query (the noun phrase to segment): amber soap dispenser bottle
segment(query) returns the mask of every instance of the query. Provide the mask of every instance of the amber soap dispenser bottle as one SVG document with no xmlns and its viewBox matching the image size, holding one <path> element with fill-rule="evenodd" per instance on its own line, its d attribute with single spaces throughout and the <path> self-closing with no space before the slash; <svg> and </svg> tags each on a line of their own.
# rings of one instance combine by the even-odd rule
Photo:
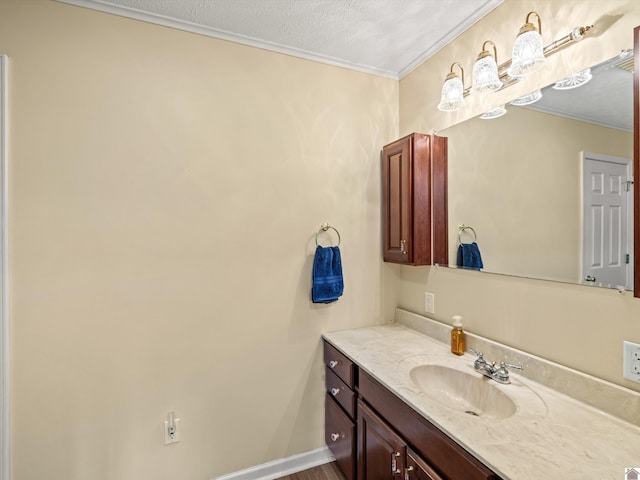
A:
<svg viewBox="0 0 640 480">
<path fill-rule="evenodd" d="M 462 317 L 458 315 L 455 315 L 452 317 L 453 321 L 453 327 L 451 331 L 451 352 L 457 355 L 463 355 L 466 350 L 465 334 L 462 328 Z"/>
</svg>

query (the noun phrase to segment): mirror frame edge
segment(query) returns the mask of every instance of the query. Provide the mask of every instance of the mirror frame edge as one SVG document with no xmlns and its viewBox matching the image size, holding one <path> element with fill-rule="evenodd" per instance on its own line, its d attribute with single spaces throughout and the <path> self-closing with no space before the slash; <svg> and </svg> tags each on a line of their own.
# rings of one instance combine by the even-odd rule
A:
<svg viewBox="0 0 640 480">
<path fill-rule="evenodd" d="M 633 164 L 634 188 L 634 248 L 634 297 L 640 298 L 640 26 L 634 27 L 634 79 L 633 83 L 634 95 L 634 103 L 633 107 L 634 115 L 634 160 Z"/>
</svg>

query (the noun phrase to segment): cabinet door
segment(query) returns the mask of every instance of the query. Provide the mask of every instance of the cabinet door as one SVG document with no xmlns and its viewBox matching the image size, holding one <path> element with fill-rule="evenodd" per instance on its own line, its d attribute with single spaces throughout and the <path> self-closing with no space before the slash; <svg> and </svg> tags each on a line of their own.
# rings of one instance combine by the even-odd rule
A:
<svg viewBox="0 0 640 480">
<path fill-rule="evenodd" d="M 406 444 L 386 423 L 361 401 L 358 401 L 358 480 L 402 480 L 405 466 Z"/>
<path fill-rule="evenodd" d="M 384 261 L 408 263 L 413 259 L 413 236 L 412 227 L 413 219 L 412 184 L 412 136 L 407 136 L 385 147 L 382 154 L 383 202 L 383 237 Z"/>
<path fill-rule="evenodd" d="M 446 265 L 446 173 L 446 138 L 414 133 L 383 147 L 382 155 L 382 215 L 383 253 L 384 261 L 412 265 L 431 265 L 434 259 L 432 252 L 438 254 L 437 261 Z M 437 249 L 433 250 L 432 234 L 433 225 L 432 218 L 438 218 L 438 230 L 433 240 L 437 242 Z M 442 157 L 432 164 L 432 154 Z M 435 192 L 440 196 L 436 199 L 432 198 Z M 433 184 L 432 178 L 438 182 Z"/>
<path fill-rule="evenodd" d="M 355 480 L 355 442 L 356 438 L 355 425 L 343 411 L 329 394 L 325 395 L 325 442 L 335 457 L 338 466 L 345 476 L 347 480 Z"/>
<path fill-rule="evenodd" d="M 410 449 L 407 449 L 407 458 L 405 470 L 405 480 L 444 480 L 444 476 L 443 478 L 420 457 Z"/>
</svg>

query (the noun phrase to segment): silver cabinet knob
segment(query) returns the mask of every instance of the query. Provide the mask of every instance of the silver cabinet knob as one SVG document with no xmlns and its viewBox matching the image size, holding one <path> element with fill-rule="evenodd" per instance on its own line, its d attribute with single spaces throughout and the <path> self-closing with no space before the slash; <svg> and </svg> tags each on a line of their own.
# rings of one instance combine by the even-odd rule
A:
<svg viewBox="0 0 640 480">
<path fill-rule="evenodd" d="M 338 365 L 338 361 L 334 360 L 331 360 L 329 363 L 330 368 L 334 368 Z"/>
<path fill-rule="evenodd" d="M 330 391 L 331 393 L 334 397 L 338 395 L 340 393 L 340 389 L 335 387 L 332 387 Z"/>
<path fill-rule="evenodd" d="M 340 439 L 340 434 L 338 433 L 332 433 L 330 436 L 331 440 L 334 442 L 335 442 Z"/>
<path fill-rule="evenodd" d="M 408 466 L 410 467 L 405 468 L 405 480 L 410 480 L 410 471 L 411 473 L 414 469 L 414 467 L 412 466 Z"/>
</svg>

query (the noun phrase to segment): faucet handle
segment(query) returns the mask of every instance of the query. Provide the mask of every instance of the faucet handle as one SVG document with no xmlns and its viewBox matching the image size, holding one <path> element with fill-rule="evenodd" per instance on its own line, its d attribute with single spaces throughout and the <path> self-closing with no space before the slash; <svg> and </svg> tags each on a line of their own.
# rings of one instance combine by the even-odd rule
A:
<svg viewBox="0 0 640 480">
<path fill-rule="evenodd" d="M 474 363 L 474 369 L 477 371 L 483 368 L 487 363 L 483 356 L 483 353 L 475 350 L 469 347 L 468 351 L 476 355 L 478 357 L 477 358 Z"/>
<path fill-rule="evenodd" d="M 492 377 L 498 382 L 503 384 L 507 384 L 511 383 L 510 381 L 509 372 L 506 367 L 522 370 L 524 368 L 520 365 L 516 365 L 510 364 L 504 362 L 500 362 L 500 366 L 494 373 Z"/>
<path fill-rule="evenodd" d="M 500 362 L 500 367 L 507 367 L 520 370 L 523 370 L 523 367 L 520 365 L 511 364 L 503 362 Z"/>
</svg>

